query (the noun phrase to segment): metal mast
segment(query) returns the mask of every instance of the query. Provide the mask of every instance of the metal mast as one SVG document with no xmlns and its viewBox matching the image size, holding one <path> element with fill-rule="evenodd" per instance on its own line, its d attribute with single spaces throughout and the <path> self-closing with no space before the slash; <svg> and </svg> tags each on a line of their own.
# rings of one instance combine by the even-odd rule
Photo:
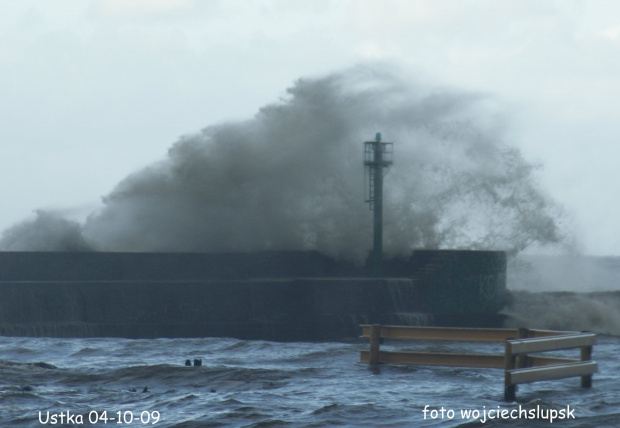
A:
<svg viewBox="0 0 620 428">
<path fill-rule="evenodd" d="M 381 134 L 377 132 L 375 141 L 368 141 L 364 143 L 364 161 L 366 177 L 365 182 L 367 183 L 366 194 L 366 201 L 373 212 L 374 216 L 373 222 L 374 226 L 373 237 L 372 268 L 374 277 L 379 277 L 383 275 L 383 177 L 387 170 L 393 163 L 393 143 L 385 142 L 381 142 Z"/>
</svg>

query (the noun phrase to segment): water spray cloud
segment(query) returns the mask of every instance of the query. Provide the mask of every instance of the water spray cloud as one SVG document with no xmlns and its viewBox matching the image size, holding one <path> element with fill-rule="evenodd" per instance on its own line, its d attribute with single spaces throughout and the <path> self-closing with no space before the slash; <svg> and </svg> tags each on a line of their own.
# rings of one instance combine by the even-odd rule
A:
<svg viewBox="0 0 620 428">
<path fill-rule="evenodd" d="M 376 67 L 358 67 L 323 77 L 298 80 L 279 101 L 261 108 L 254 118 L 246 121 L 213 125 L 196 134 L 181 138 L 170 149 L 165 159 L 125 178 L 104 200 L 104 208 L 90 215 L 83 225 L 68 223 L 67 236 L 41 233 L 39 249 L 29 230 L 42 225 L 49 214 L 40 211 L 37 218 L 6 230 L 0 243 L 1 249 L 71 250 L 66 239 L 107 251 L 207 251 L 316 250 L 334 257 L 361 262 L 371 248 L 371 213 L 364 204 L 362 143 L 381 131 L 385 139 L 394 142 L 395 163 L 385 182 L 385 251 L 390 255 L 406 254 L 414 248 L 465 248 L 519 251 L 533 243 L 555 243 L 561 239 L 555 219 L 557 207 L 540 192 L 533 177 L 534 166 L 523 159 L 518 150 L 504 145 L 499 127 L 490 126 L 482 112 L 488 97 L 451 90 L 437 90 L 409 83 Z M 21 238 L 29 240 L 28 247 L 19 243 Z"/>
</svg>

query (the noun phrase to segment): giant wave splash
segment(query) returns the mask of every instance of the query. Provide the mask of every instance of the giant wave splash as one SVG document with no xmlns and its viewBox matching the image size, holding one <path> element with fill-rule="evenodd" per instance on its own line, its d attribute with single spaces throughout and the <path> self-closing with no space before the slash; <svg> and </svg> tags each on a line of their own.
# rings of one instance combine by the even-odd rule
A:
<svg viewBox="0 0 620 428">
<path fill-rule="evenodd" d="M 123 179 L 103 200 L 103 205 L 81 224 L 41 209 L 35 216 L 4 231 L 0 244 L 2 250 L 25 251 L 45 250 L 52 251 L 189 251 L 212 252 L 279 250 L 316 250 L 333 257 L 358 262 L 365 260 L 371 247 L 371 214 L 364 204 L 362 143 L 382 131 L 385 139 L 394 142 L 396 162 L 386 178 L 384 248 L 388 256 L 406 254 L 413 248 L 497 249 L 517 252 L 533 244 L 557 243 L 563 239 L 557 221 L 559 209 L 539 188 L 535 178 L 536 165 L 525 160 L 517 149 L 503 142 L 503 119 L 497 119 L 491 96 L 413 83 L 377 66 L 360 66 L 322 77 L 298 79 L 281 100 L 262 107 L 254 117 L 246 121 L 214 124 L 195 134 L 184 136 L 172 145 L 165 158 Z"/>
</svg>

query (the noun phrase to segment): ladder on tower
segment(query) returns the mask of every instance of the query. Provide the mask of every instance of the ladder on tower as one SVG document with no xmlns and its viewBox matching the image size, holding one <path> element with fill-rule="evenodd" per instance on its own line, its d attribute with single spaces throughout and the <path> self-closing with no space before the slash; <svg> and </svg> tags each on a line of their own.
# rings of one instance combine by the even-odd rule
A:
<svg viewBox="0 0 620 428">
<path fill-rule="evenodd" d="M 366 191 L 365 193 L 367 194 L 365 202 L 369 204 L 369 208 L 372 212 L 374 209 L 374 204 L 375 198 L 373 173 L 372 168 L 366 168 L 365 170 L 366 176 L 365 181 L 367 184 Z"/>
</svg>

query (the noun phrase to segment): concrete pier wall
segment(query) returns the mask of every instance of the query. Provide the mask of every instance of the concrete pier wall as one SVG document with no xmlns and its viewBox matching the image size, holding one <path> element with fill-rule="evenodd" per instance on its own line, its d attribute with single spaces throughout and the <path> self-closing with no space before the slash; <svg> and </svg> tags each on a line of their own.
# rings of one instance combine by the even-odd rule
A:
<svg viewBox="0 0 620 428">
<path fill-rule="evenodd" d="M 359 323 L 406 324 L 431 322 L 443 325 L 489 325 L 497 322 L 497 312 L 503 305 L 506 269 L 504 252 L 445 251 L 413 252 L 409 259 L 396 260 L 386 263 L 385 272 L 390 278 L 367 278 L 367 267 L 338 262 L 316 253 L 285 252 L 238 254 L 44 253 L 0 253 L 0 335 L 17 336 L 95 337 L 100 336 L 133 338 L 226 336 L 244 339 L 286 340 L 334 340 L 359 336 Z"/>
<path fill-rule="evenodd" d="M 0 334 L 23 336 L 100 336 L 138 338 L 165 337 L 209 337 L 225 336 L 243 339 L 288 340 L 317 340 L 353 337 L 360 334 L 356 324 L 372 322 L 395 322 L 390 315 L 399 308 L 414 308 L 416 304 L 415 288 L 410 280 L 340 279 L 283 279 L 268 280 L 189 282 L 110 281 L 42 283 L 1 283 L 0 290 L 2 296 Z M 404 300 L 394 301 L 393 296 L 398 296 Z"/>
</svg>

